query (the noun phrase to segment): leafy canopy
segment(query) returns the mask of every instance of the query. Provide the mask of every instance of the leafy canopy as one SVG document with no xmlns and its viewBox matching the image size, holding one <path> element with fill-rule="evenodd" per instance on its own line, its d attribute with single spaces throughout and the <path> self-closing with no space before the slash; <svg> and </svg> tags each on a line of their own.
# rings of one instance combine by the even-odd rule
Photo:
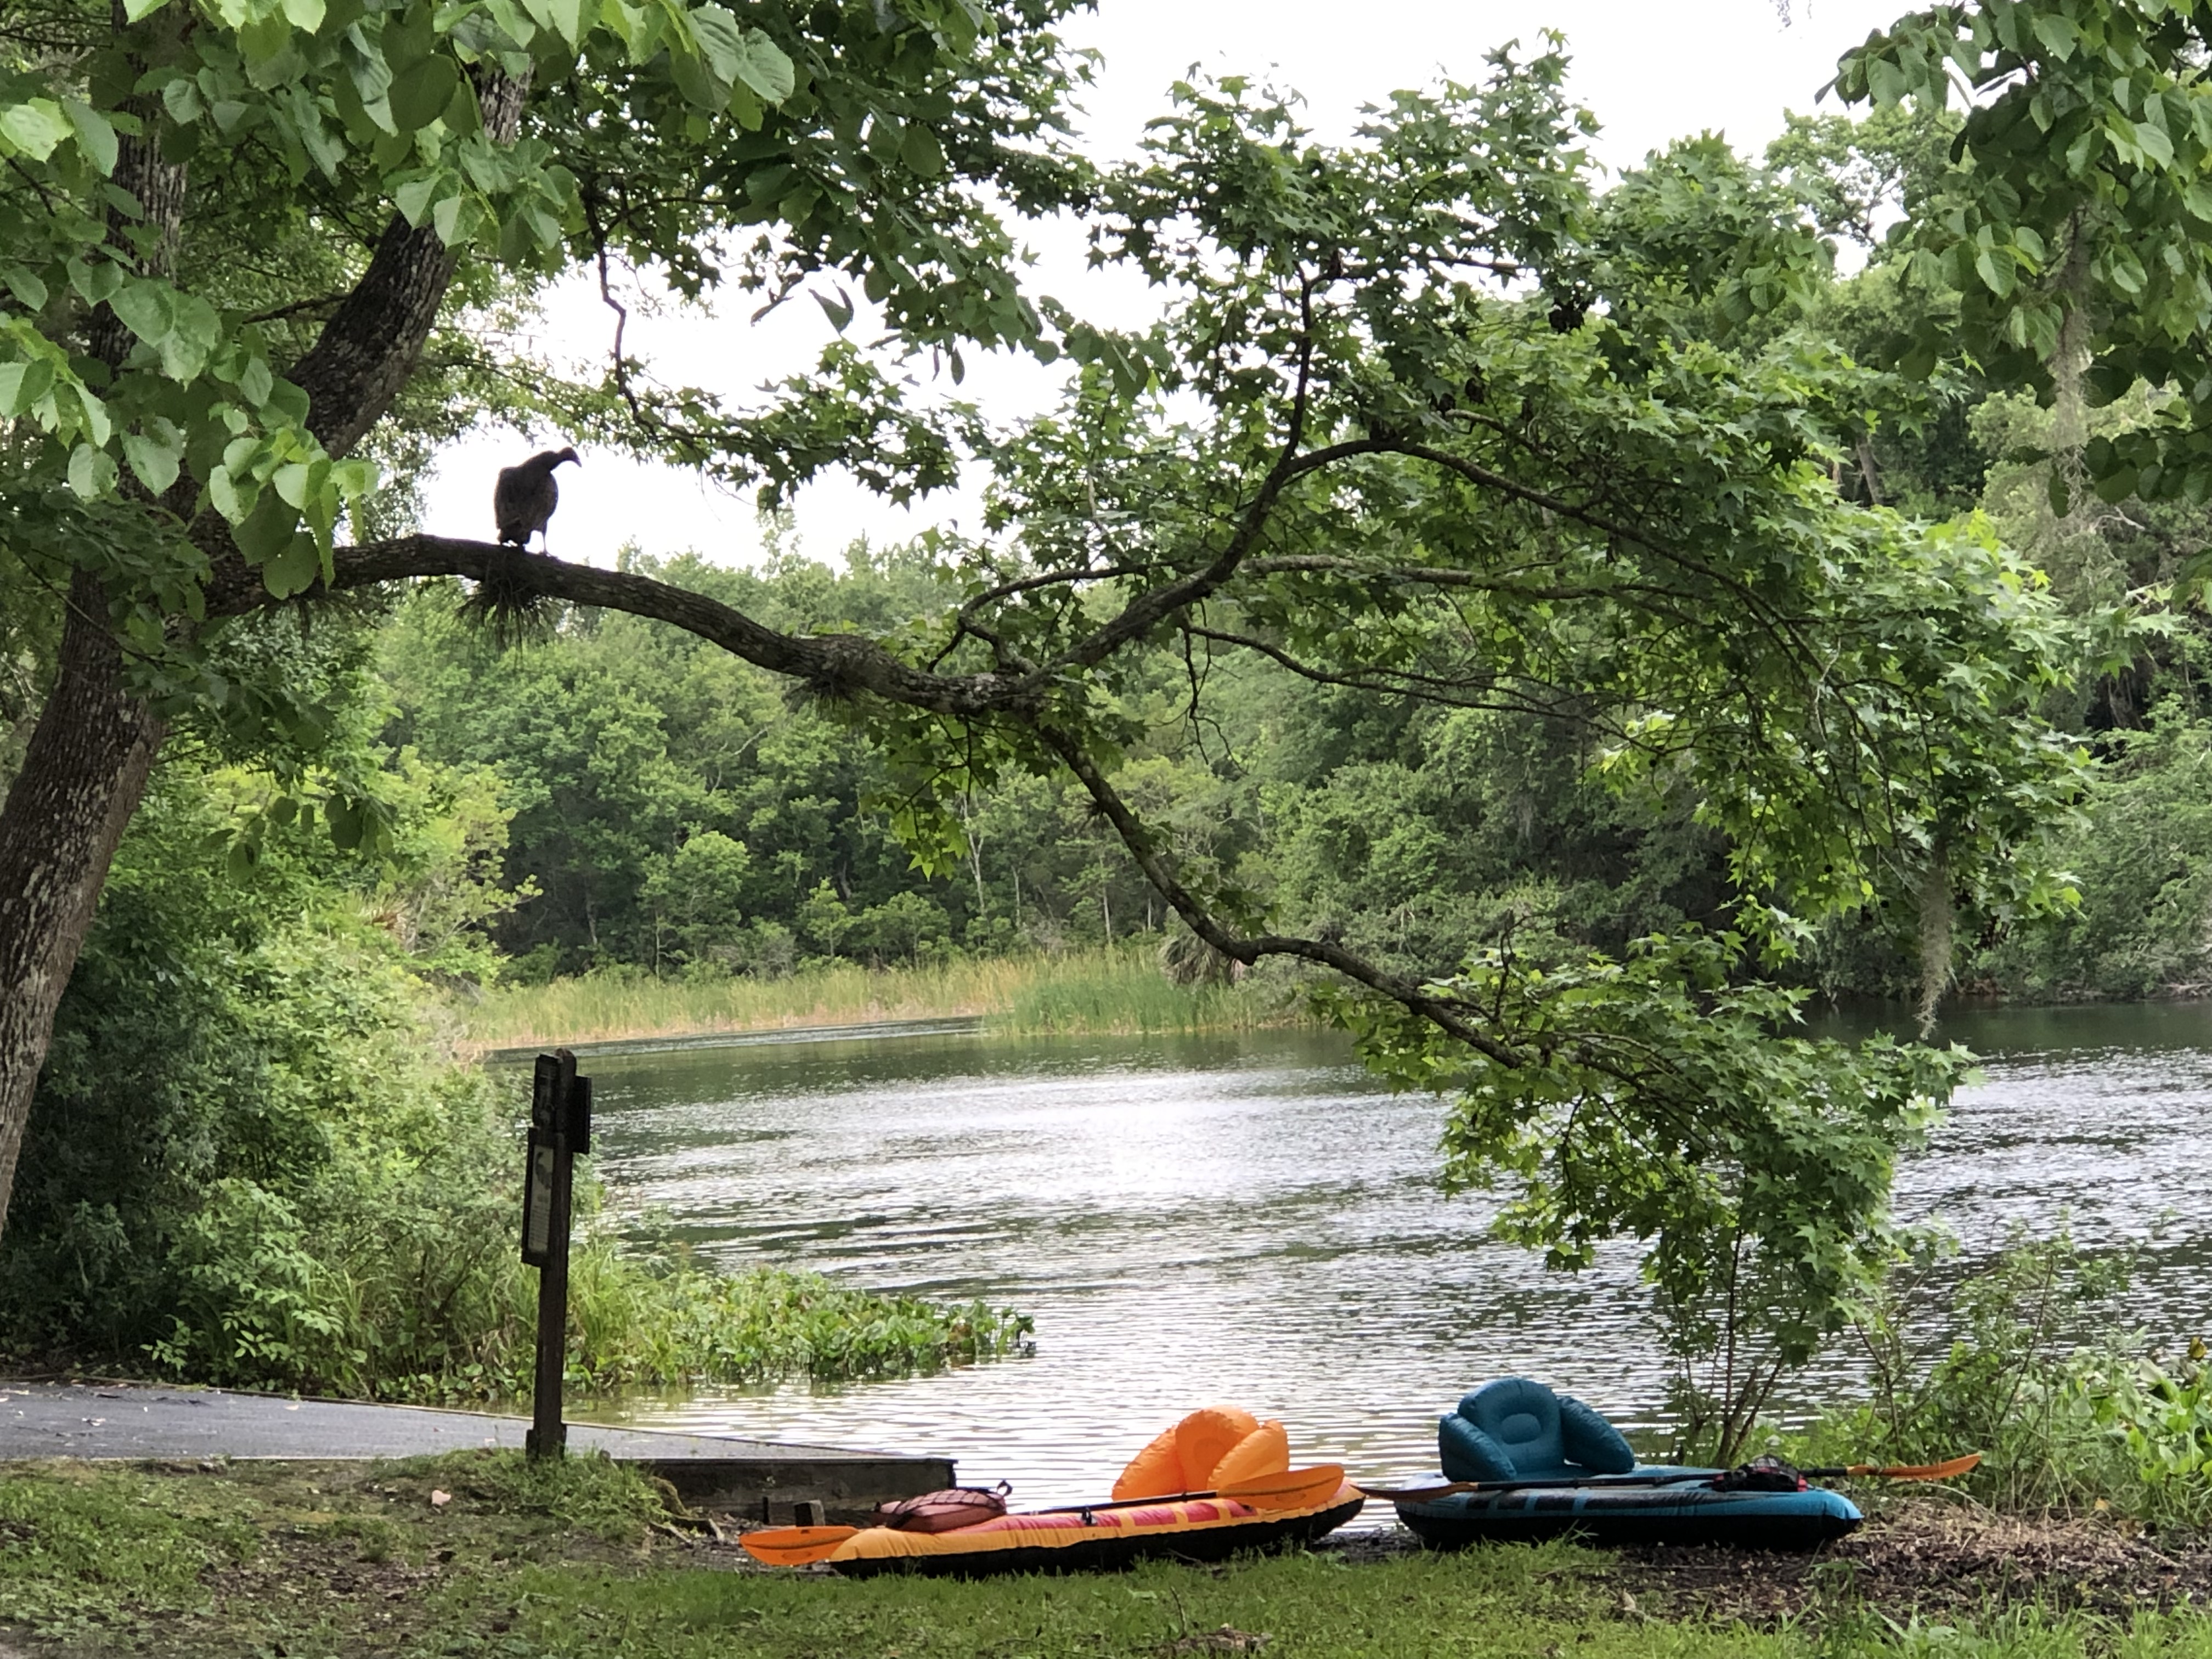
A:
<svg viewBox="0 0 2212 1659">
<path fill-rule="evenodd" d="M 16 512 L 60 488 L 88 507 L 136 489 L 186 519 L 211 509 L 274 597 L 333 579 L 334 533 L 375 479 L 287 373 L 301 355 L 297 320 L 323 315 L 392 213 L 463 262 L 461 297 L 489 298 L 495 272 L 525 285 L 580 267 L 658 266 L 685 294 L 729 281 L 785 295 L 816 272 L 845 273 L 906 342 L 1034 343 L 1042 325 L 1009 273 L 1013 246 L 972 187 L 986 178 L 1024 206 L 1059 200 L 1071 177 L 1051 136 L 1070 71 L 1047 27 L 1061 0 L 1024 0 L 992 13 L 951 0 L 745 9 L 656 0 L 131 0 L 118 30 L 103 4 L 42 0 L 15 8 L 0 74 L 0 410 L 17 437 L 6 490 Z M 584 428 L 628 414 L 630 441 L 745 471 L 772 462 L 786 480 L 866 449 L 886 383 L 848 350 L 830 355 L 821 408 L 807 407 L 808 380 L 770 426 L 727 415 L 707 394 L 652 390 L 629 373 L 539 398 Z M 172 538 L 166 570 L 106 569 L 162 613 L 196 615 L 208 563 Z M 165 230 L 125 175 L 133 139 L 186 171 L 181 232 Z M 129 340 L 114 373 L 83 349 L 93 319 L 112 315 Z M 944 458 L 910 428 L 893 454 L 941 482 Z M 336 247 L 340 270 L 285 271 L 278 259 L 306 245 Z M 72 506 L 50 500 L 24 538 L 51 539 Z M 527 94 L 516 131 L 499 131 L 497 106 Z M 304 273 L 324 285 L 286 291 Z"/>
<path fill-rule="evenodd" d="M 1836 86 L 1847 100 L 1941 111 L 1959 94 L 1969 106 L 1949 154 L 1954 164 L 1937 210 L 1915 216 L 1888 232 L 1928 303 L 1902 356 L 1904 368 L 1924 374 L 1956 353 L 1969 356 L 2002 383 L 2033 385 L 2049 398 L 2061 380 L 2081 376 L 2094 403 L 2110 403 L 2142 380 L 2173 394 L 2159 422 L 2090 446 L 2086 467 L 2101 499 L 2212 501 L 2212 91 L 2203 75 L 2212 38 L 2212 8 L 2197 0 L 1991 0 L 1914 11 L 1844 58 Z"/>
</svg>

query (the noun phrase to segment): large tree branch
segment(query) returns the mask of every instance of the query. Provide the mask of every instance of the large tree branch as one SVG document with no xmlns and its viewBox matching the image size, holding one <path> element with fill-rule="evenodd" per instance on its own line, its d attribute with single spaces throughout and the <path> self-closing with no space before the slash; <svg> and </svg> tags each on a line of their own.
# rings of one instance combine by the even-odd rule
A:
<svg viewBox="0 0 2212 1659">
<path fill-rule="evenodd" d="M 1224 957 L 1249 964 L 1267 955 L 1289 957 L 1327 967 L 1395 1001 L 1504 1066 L 1524 1065 L 1525 1058 L 1470 1022 L 1468 1005 L 1432 995 L 1417 982 L 1389 973 L 1330 941 L 1280 935 L 1240 936 L 1228 929 L 1182 884 L 1159 854 L 1149 832 L 1074 736 L 1040 723 L 1032 729 L 1084 786 L 1099 811 L 1111 823 L 1145 876 L 1197 936 Z"/>
<path fill-rule="evenodd" d="M 1144 636 L 1168 617 L 1208 598 L 1234 577 L 1259 542 L 1283 490 L 1296 479 L 1352 456 L 1378 453 L 1390 447 L 1386 441 L 1372 439 L 1350 441 L 1301 454 L 1295 453 L 1295 435 L 1243 514 L 1227 545 L 1206 566 L 1189 575 L 1138 596 L 1113 619 L 1074 645 L 1031 678 L 1041 683 L 1060 670 L 1094 666 L 1122 646 Z"/>
<path fill-rule="evenodd" d="M 1034 703 L 1015 682 L 993 673 L 944 677 L 915 666 L 863 635 L 847 634 L 793 635 L 767 627 L 716 599 L 640 574 L 580 565 L 494 544 L 417 535 L 337 550 L 333 562 L 336 580 L 327 591 L 349 590 L 389 581 L 447 574 L 497 583 L 505 592 L 545 597 L 660 620 L 694 634 L 765 670 L 803 682 L 818 695 L 835 697 L 873 695 L 891 702 L 967 720 L 1020 711 Z M 210 616 L 244 614 L 272 603 L 252 571 L 211 587 L 207 599 Z"/>
</svg>

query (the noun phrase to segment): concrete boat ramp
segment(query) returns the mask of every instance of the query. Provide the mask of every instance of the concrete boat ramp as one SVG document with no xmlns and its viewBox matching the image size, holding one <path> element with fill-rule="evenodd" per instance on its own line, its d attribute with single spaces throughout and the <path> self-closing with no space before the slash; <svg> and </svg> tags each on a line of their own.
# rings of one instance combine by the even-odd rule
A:
<svg viewBox="0 0 2212 1659">
<path fill-rule="evenodd" d="M 255 1460 L 338 1461 L 407 1457 L 486 1447 L 522 1449 L 527 1419 L 474 1413 L 125 1384 L 0 1382 L 0 1459 L 70 1458 L 142 1461 Z M 603 1453 L 670 1481 L 688 1503 L 788 1521 L 793 1504 L 819 1501 L 830 1518 L 863 1515 L 878 1503 L 953 1485 L 952 1460 L 571 1423 L 566 1437 L 572 1454 Z"/>
</svg>

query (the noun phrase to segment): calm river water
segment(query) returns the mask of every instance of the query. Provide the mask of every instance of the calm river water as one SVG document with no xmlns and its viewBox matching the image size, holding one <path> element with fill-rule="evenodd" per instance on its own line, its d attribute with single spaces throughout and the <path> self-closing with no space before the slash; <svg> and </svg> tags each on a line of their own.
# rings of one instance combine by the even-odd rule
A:
<svg viewBox="0 0 2212 1659">
<path fill-rule="evenodd" d="M 838 1041 L 790 1041 L 594 1057 L 600 1166 L 625 1206 L 658 1206 L 705 1255 L 733 1265 L 764 1261 L 820 1267 L 865 1285 L 1017 1305 L 1037 1320 L 1036 1357 L 925 1377 L 830 1388 L 799 1384 L 628 1402 L 604 1415 L 647 1425 L 955 1455 L 963 1481 L 1012 1480 L 1024 1504 L 1096 1496 L 1142 1442 L 1194 1405 L 1227 1400 L 1286 1421 L 1298 1459 L 1339 1460 L 1374 1478 L 1434 1468 L 1434 1418 L 1474 1382 L 1521 1370 L 1578 1394 L 1632 1429 L 1657 1427 L 1664 1381 L 1629 1253 L 1577 1279 L 1546 1273 L 1534 1257 L 1484 1237 L 1492 1201 L 1436 1189 L 1440 1103 L 1379 1091 L 1334 1035 L 1307 1032 L 1148 1039 L 1006 1040 L 955 1027 Z M 2135 1313 L 2160 1339 L 2212 1331 L 2212 1223 L 2202 1198 L 2212 1162 L 2212 1009 L 2161 1006 L 2009 1012 L 1961 1018 L 1945 1031 L 1987 1054 L 1986 1075 L 1899 1181 L 1903 1212 L 1946 1218 L 1972 1254 L 1989 1251 L 2015 1222 L 2046 1228 L 2069 1213 L 2077 1238 L 2100 1248 L 2148 1240 Z"/>
</svg>

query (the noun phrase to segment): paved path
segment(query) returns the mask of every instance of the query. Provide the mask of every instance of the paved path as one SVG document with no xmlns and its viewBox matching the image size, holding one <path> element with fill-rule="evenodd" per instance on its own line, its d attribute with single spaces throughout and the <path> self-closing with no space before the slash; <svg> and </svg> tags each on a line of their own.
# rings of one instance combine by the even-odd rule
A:
<svg viewBox="0 0 2212 1659">
<path fill-rule="evenodd" d="M 528 1419 L 483 1413 L 131 1385 L 0 1383 L 0 1459 L 61 1457 L 137 1460 L 195 1460 L 217 1457 L 299 1460 L 400 1457 L 487 1447 L 522 1449 Z M 819 1498 L 836 1510 L 865 1509 L 881 1500 L 951 1485 L 954 1472 L 949 1459 L 569 1424 L 568 1447 L 649 1466 L 694 1500 L 753 1510 L 762 1502 Z"/>
</svg>

